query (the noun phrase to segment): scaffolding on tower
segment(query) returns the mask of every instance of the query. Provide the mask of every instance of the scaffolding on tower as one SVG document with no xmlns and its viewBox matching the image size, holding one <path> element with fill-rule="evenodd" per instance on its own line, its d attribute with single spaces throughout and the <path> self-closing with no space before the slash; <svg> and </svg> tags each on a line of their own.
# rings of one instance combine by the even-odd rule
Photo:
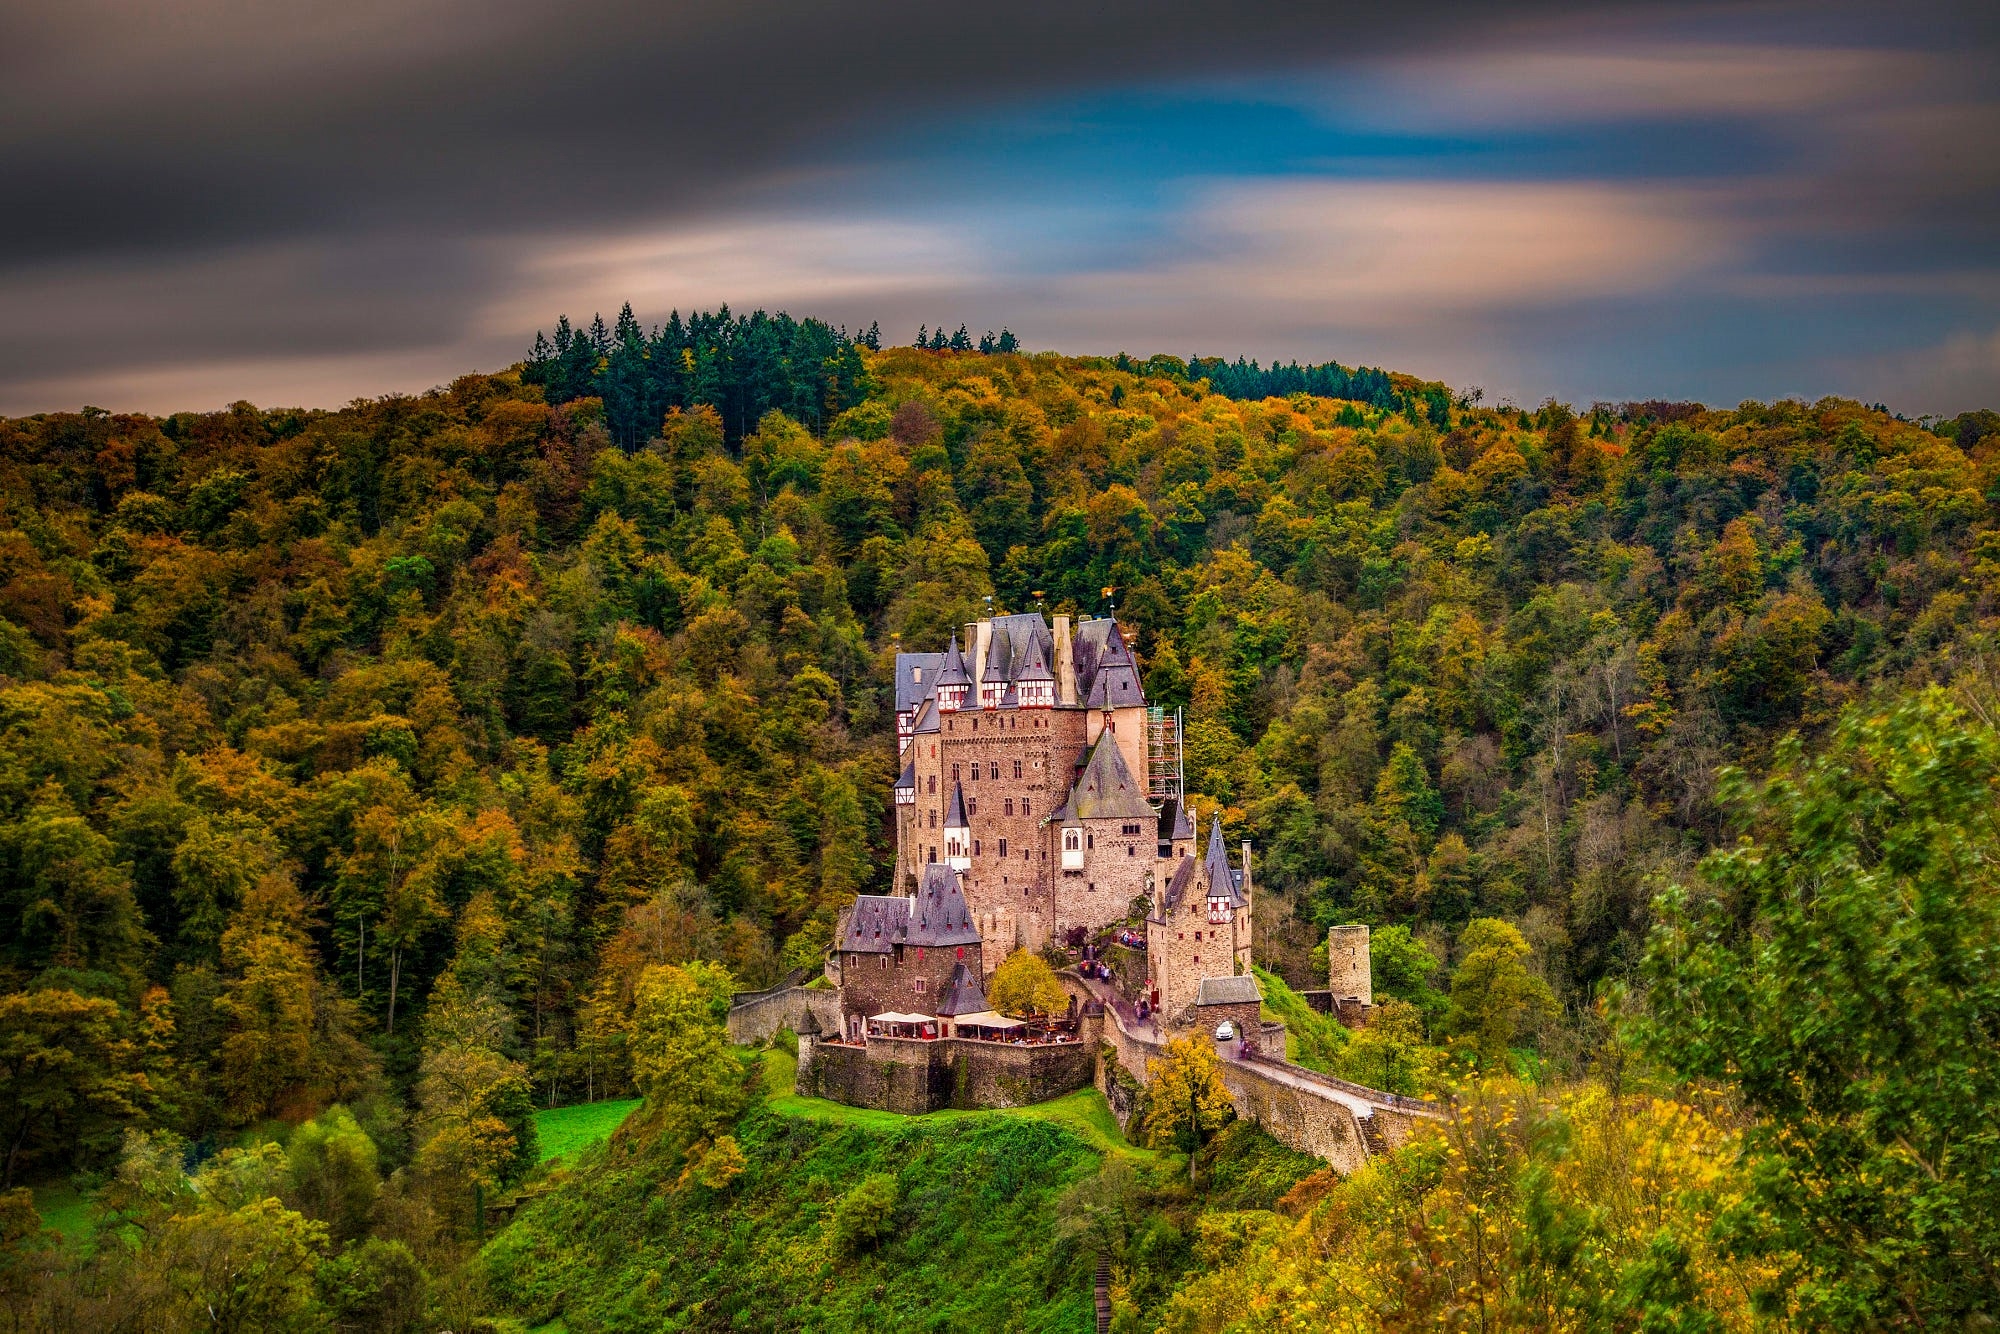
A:
<svg viewBox="0 0 2000 1334">
<path fill-rule="evenodd" d="M 1147 770 L 1148 800 L 1156 804 L 1168 798 L 1179 799 L 1184 793 L 1182 730 L 1182 711 L 1177 707 L 1170 716 L 1161 706 L 1148 706 L 1146 727 L 1148 760 Z"/>
</svg>

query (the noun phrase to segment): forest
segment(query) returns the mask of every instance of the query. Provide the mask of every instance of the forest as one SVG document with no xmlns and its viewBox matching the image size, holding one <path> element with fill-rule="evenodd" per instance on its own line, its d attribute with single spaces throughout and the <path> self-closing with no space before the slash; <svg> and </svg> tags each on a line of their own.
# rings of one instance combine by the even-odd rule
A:
<svg viewBox="0 0 2000 1334">
<path fill-rule="evenodd" d="M 645 330 L 626 309 L 612 327 L 559 324 L 513 369 L 328 411 L 253 407 L 155 417 L 85 410 L 0 421 L 0 1291 L 16 1329 L 36 1329 L 931 1328 L 945 1262 L 1012 1276 L 1008 1328 L 1082 1328 L 1094 1255 L 1113 1259 L 1119 1329 L 1983 1329 L 2000 1313 L 2000 1102 L 1996 786 L 2000 781 L 2000 414 L 1911 422 L 1852 401 L 1499 405 L 1397 372 L 1195 358 L 1074 357 L 941 343 L 893 348 L 810 319 L 716 311 Z M 1297 1059 L 1381 1086 L 1459 1099 L 1451 1130 L 1340 1183 L 1244 1127 L 1185 1127 L 1129 1149 L 1059 1123 L 928 1128 L 794 1123 L 766 1081 L 785 1053 L 729 1051 L 718 1022 L 728 995 L 819 964 L 844 900 L 885 886 L 896 649 L 930 649 L 990 608 L 1115 614 L 1135 641 L 1151 702 L 1185 709 L 1188 789 L 1255 845 L 1267 1006 L 1324 983 L 1326 926 L 1370 923 L 1384 1023 L 1354 1036 L 1296 1009 Z M 545 1168 L 536 1113 L 638 1094 L 645 1108 L 580 1168 Z M 89 1223 L 51 1231 L 47 1202 L 68 1191 Z M 963 1225 L 947 1247 L 934 1220 L 958 1182 Z"/>
</svg>

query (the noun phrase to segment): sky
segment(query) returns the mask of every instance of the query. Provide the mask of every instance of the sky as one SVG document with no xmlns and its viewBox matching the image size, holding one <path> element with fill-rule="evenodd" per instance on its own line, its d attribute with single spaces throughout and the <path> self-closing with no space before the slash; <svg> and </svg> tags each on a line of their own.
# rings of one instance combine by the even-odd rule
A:
<svg viewBox="0 0 2000 1334">
<path fill-rule="evenodd" d="M 2000 406 L 2000 12 L 1977 4 L 1233 3 L 825 4 L 474 0 L 49 0 L 0 12 L 0 413 L 336 405 L 507 366 L 561 313 L 580 323 L 629 301 L 643 323 L 714 305 L 788 310 L 909 342 L 920 324 L 1013 330 L 1029 349 L 1294 359 L 1385 366 L 1514 403 L 1850 396 L 1915 416 Z"/>
</svg>

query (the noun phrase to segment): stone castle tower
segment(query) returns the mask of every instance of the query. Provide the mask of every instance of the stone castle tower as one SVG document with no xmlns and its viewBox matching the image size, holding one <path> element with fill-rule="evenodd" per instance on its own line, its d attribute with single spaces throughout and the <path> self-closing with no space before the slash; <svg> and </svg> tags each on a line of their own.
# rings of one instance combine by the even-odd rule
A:
<svg viewBox="0 0 2000 1334">
<path fill-rule="evenodd" d="M 896 787 L 896 884 L 902 892 L 923 882 L 924 867 L 941 861 L 960 872 L 966 898 L 986 938 L 989 970 L 1014 946 L 1036 947 L 1076 927 L 1095 929 L 1126 918 L 1136 899 L 1149 898 L 1183 852 L 1173 838 L 1181 786 L 1172 719 L 1146 706 L 1136 657 L 1113 618 L 1045 618 L 1032 612 L 967 624 L 942 653 L 898 653 L 896 663 L 897 729 L 902 766 Z"/>
</svg>

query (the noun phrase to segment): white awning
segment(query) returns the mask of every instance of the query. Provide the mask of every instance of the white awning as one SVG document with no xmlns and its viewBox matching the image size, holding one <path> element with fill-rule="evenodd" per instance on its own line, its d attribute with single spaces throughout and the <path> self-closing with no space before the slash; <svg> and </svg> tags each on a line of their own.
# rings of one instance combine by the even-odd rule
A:
<svg viewBox="0 0 2000 1334">
<path fill-rule="evenodd" d="M 956 1016 L 955 1023 L 960 1027 L 972 1026 L 1004 1030 L 1024 1026 L 1022 1021 L 1010 1018 L 990 1010 Z"/>
<path fill-rule="evenodd" d="M 868 1022 L 904 1024 L 922 1024 L 939 1022 L 934 1016 L 893 1012 L 885 1012 L 871 1017 Z"/>
</svg>

